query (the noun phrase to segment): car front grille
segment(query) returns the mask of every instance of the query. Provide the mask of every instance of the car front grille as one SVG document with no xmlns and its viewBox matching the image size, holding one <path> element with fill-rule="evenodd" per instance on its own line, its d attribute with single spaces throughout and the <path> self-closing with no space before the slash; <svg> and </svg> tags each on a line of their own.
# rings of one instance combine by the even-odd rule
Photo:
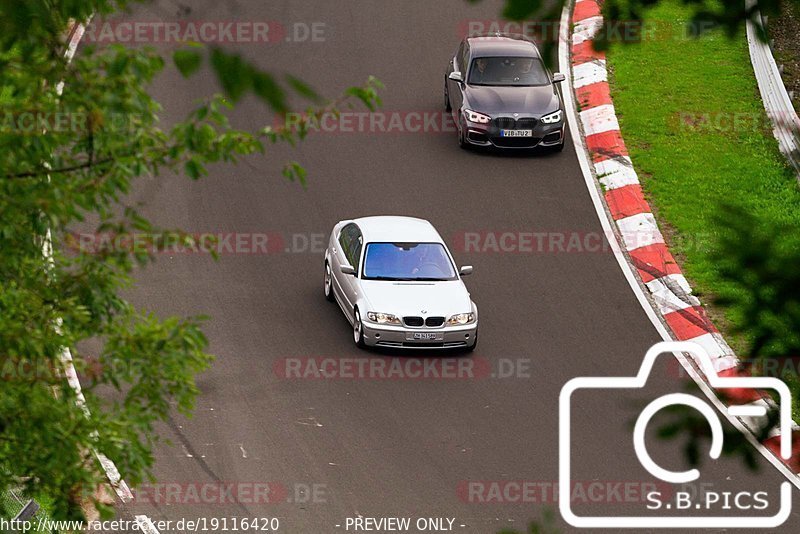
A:
<svg viewBox="0 0 800 534">
<path fill-rule="evenodd" d="M 441 327 L 445 321 L 445 317 L 439 316 L 433 316 L 425 318 L 418 316 L 403 316 L 403 322 L 406 326 L 411 327 L 422 327 L 423 325 L 429 327 Z"/>
<path fill-rule="evenodd" d="M 417 316 L 407 316 L 403 317 L 403 321 L 406 326 L 415 327 L 419 327 L 423 326 L 424 322 L 424 318 Z"/>
<path fill-rule="evenodd" d="M 515 119 L 511 117 L 501 117 L 493 119 L 493 126 L 499 130 L 502 129 L 533 129 L 537 124 L 538 120 L 534 118 L 523 118 Z"/>
<path fill-rule="evenodd" d="M 429 327 L 439 327 L 443 325 L 446 318 L 437 316 L 432 316 L 434 317 L 428 317 L 425 321 L 425 325 Z"/>
<path fill-rule="evenodd" d="M 507 117 L 501 117 L 493 120 L 494 126 L 498 129 L 514 129 L 517 121 L 513 118 Z"/>
</svg>

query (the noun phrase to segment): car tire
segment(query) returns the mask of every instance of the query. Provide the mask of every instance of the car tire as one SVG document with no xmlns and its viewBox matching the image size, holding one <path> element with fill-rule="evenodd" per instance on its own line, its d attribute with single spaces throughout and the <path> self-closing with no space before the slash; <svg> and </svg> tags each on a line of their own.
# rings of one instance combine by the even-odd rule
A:
<svg viewBox="0 0 800 534">
<path fill-rule="evenodd" d="M 459 127 L 458 130 L 458 144 L 461 149 L 468 150 L 470 147 L 469 143 L 467 142 L 465 137 L 466 135 L 463 128 Z"/>
<path fill-rule="evenodd" d="M 353 337 L 355 344 L 358 348 L 362 349 L 366 347 L 364 340 L 363 329 L 363 325 L 358 307 L 354 310 L 353 333 Z"/>
<path fill-rule="evenodd" d="M 478 342 L 478 333 L 476 329 L 474 342 L 470 347 L 469 345 L 466 349 L 467 352 L 472 352 L 477 348 Z"/>
<path fill-rule="evenodd" d="M 325 264 L 324 287 L 324 294 L 327 301 L 332 302 L 335 300 L 335 296 L 333 292 L 332 273 L 329 263 L 326 260 Z"/>
<path fill-rule="evenodd" d="M 449 93 L 447 87 L 447 82 L 445 81 L 444 93 L 444 97 L 445 111 L 447 112 L 451 112 L 452 108 L 449 97 Z"/>
</svg>

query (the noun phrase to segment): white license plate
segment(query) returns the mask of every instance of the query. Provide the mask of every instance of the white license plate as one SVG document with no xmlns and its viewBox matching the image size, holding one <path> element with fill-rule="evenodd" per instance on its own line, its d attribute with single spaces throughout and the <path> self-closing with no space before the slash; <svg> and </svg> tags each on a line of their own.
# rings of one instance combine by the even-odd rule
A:
<svg viewBox="0 0 800 534">
<path fill-rule="evenodd" d="M 533 137 L 533 131 L 529 129 L 525 130 L 500 130 L 501 137 Z"/>
<path fill-rule="evenodd" d="M 443 333 L 427 332 L 414 332 L 409 339 L 414 340 L 434 341 L 443 339 Z"/>
</svg>

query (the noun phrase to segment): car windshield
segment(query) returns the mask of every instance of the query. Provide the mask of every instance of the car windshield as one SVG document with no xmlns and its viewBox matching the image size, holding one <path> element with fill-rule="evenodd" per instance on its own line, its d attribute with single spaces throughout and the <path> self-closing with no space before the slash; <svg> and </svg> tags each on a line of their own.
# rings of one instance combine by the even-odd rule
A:
<svg viewBox="0 0 800 534">
<path fill-rule="evenodd" d="M 366 248 L 363 272 L 363 278 L 369 280 L 414 281 L 441 281 L 457 279 L 454 267 L 443 245 L 439 243 L 369 243 Z"/>
<path fill-rule="evenodd" d="M 528 57 L 481 57 L 473 60 L 470 70 L 468 84 L 473 85 L 500 86 L 542 86 L 550 83 L 547 73 L 540 59 Z"/>
</svg>

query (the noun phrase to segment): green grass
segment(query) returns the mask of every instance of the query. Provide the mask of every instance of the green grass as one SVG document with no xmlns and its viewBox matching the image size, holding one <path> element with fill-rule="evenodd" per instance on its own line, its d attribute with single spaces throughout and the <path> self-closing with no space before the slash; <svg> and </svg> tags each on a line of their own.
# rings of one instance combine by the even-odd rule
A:
<svg viewBox="0 0 800 534">
<path fill-rule="evenodd" d="M 760 216 L 800 226 L 800 190 L 769 129 L 751 65 L 744 33 L 731 41 L 723 32 L 708 34 L 698 39 L 683 38 L 681 32 L 690 17 L 690 10 L 675 0 L 665 0 L 645 14 L 646 21 L 658 27 L 657 38 L 634 44 L 613 44 L 608 54 L 612 94 L 624 137 L 645 192 L 672 250 L 698 295 L 709 305 L 722 282 L 711 258 L 709 245 L 717 230 L 711 219 L 719 202 L 733 202 Z M 711 305 L 711 315 L 738 353 L 742 347 L 742 338 L 729 335 L 736 317 Z M 739 117 L 739 126 L 733 126 L 733 117 Z"/>
<path fill-rule="evenodd" d="M 12 492 L 8 490 L 0 490 L 0 517 L 10 520 L 20 512 L 28 499 L 19 491 Z M 49 518 L 48 511 L 52 504 L 52 499 L 45 497 L 39 497 L 34 499 L 40 507 L 35 518 L 44 517 L 45 520 Z M 0 533 L 5 534 L 3 530 Z"/>
<path fill-rule="evenodd" d="M 623 135 L 643 187 L 672 252 L 715 323 L 737 354 L 743 354 L 746 346 L 747 325 L 738 324 L 734 312 L 712 304 L 724 283 L 715 267 L 710 248 L 718 230 L 713 219 L 717 206 L 723 202 L 736 203 L 761 218 L 798 227 L 800 223 L 800 191 L 795 176 L 780 153 L 769 128 L 750 61 L 744 30 L 733 41 L 720 32 L 708 34 L 698 39 L 682 38 L 682 31 L 690 17 L 690 9 L 675 0 L 664 0 L 644 17 L 658 29 L 657 38 L 634 44 L 613 44 L 608 54 L 611 90 Z M 800 417 L 800 403 L 794 403 L 794 417 Z M 745 334 L 733 335 L 732 330 L 743 326 Z M 738 116 L 741 122 L 735 127 L 731 119 Z M 799 386 L 793 376 L 789 387 Z"/>
<path fill-rule="evenodd" d="M 0 490 L 0 517 L 7 519 L 12 519 L 22 508 L 23 504 L 19 502 L 11 492 Z"/>
</svg>

